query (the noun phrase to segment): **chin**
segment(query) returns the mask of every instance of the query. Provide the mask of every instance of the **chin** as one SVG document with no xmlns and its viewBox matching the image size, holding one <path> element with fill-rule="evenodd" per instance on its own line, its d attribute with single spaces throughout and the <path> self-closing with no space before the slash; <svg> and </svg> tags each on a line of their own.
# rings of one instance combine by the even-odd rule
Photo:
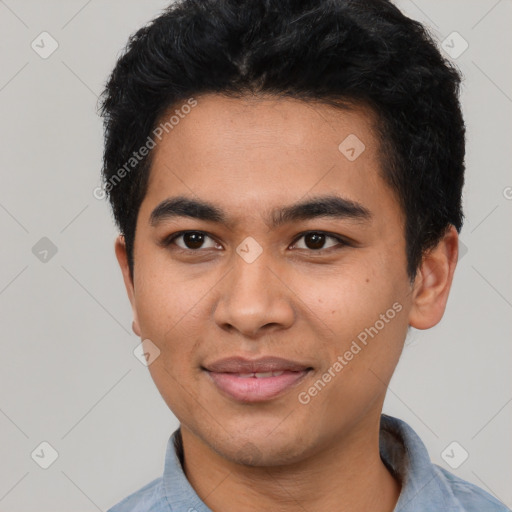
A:
<svg viewBox="0 0 512 512">
<path fill-rule="evenodd" d="M 294 436 L 290 435 L 290 431 L 288 431 L 288 437 L 284 439 L 282 434 L 274 437 L 265 433 L 258 434 L 253 432 L 249 435 L 237 434 L 216 444 L 215 449 L 221 456 L 237 464 L 255 467 L 275 467 L 294 463 L 304 459 L 304 445 L 300 435 Z"/>
</svg>

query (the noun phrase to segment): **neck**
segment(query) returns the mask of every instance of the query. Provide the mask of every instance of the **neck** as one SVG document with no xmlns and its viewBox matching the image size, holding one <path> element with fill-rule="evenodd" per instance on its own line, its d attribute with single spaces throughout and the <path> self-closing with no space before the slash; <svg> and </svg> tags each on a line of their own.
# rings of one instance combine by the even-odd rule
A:
<svg viewBox="0 0 512 512">
<path fill-rule="evenodd" d="M 267 510 L 278 512 L 289 512 L 299 510 L 332 510 L 357 512 L 371 510 L 377 512 L 393 512 L 400 493 L 401 484 L 390 472 L 380 458 L 379 449 L 379 417 L 366 427 L 359 423 L 351 432 L 320 450 L 296 463 L 276 466 L 248 466 L 235 463 L 219 455 L 186 428 L 181 427 L 184 453 L 184 471 L 192 487 L 212 511 L 233 512 L 241 510 L 252 512 Z"/>
</svg>

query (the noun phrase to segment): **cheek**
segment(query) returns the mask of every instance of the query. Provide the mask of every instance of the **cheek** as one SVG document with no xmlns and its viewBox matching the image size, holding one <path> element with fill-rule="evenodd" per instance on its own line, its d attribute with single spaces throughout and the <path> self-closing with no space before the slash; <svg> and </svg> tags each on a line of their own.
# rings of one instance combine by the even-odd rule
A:
<svg viewBox="0 0 512 512">
<path fill-rule="evenodd" d="M 385 272 L 380 268 L 376 269 L 367 264 L 360 267 L 353 266 L 346 273 L 342 270 L 329 279 L 309 279 L 302 290 L 307 308 L 314 314 L 310 317 L 320 319 L 317 324 L 327 335 L 318 338 L 317 345 L 322 361 L 316 379 L 315 389 L 303 389 L 308 394 L 305 399 L 314 397 L 316 405 L 320 410 L 335 402 L 357 414 L 358 404 L 371 403 L 384 392 L 400 356 L 407 330 L 407 306 L 403 300 L 404 292 L 390 271 Z"/>
<path fill-rule="evenodd" d="M 189 280 L 185 283 L 179 281 L 174 277 L 176 273 L 146 273 L 140 272 L 135 286 L 135 299 L 138 321 L 143 339 L 149 339 L 157 346 L 160 351 L 159 363 L 163 363 L 168 371 L 179 376 L 180 370 L 186 366 L 179 363 L 192 358 L 194 351 L 194 340 L 198 339 L 201 325 L 205 321 L 200 319 L 203 303 L 199 300 L 208 291 L 204 280 Z"/>
<path fill-rule="evenodd" d="M 151 377 L 165 402 L 180 421 L 187 416 L 191 401 L 194 401 L 197 387 L 195 383 L 198 373 L 194 369 L 199 350 L 198 345 L 204 330 L 204 303 L 200 299 L 207 291 L 206 283 L 191 279 L 185 283 L 179 283 L 174 279 L 161 274 L 156 278 L 152 276 L 145 276 L 145 284 L 140 288 L 136 298 L 138 306 L 137 310 L 142 338 L 151 340 L 160 350 L 159 356 L 148 366 Z"/>
<path fill-rule="evenodd" d="M 141 261 L 140 270 L 135 277 L 135 295 L 137 312 L 142 331 L 148 336 L 152 335 L 158 338 L 162 338 L 169 334 L 183 322 L 188 323 L 190 317 L 197 316 L 197 311 L 201 306 L 201 300 L 211 286 L 207 271 L 201 276 L 190 276 L 178 268 L 170 269 L 169 264 L 163 265 L 154 257 L 145 264 Z M 146 267 L 153 270 L 146 271 Z"/>
<path fill-rule="evenodd" d="M 333 339 L 333 347 L 339 350 L 344 347 L 347 341 L 354 338 L 366 328 L 373 326 L 383 313 L 386 321 L 390 317 L 395 318 L 397 312 L 391 308 L 396 301 L 400 302 L 400 297 L 404 294 L 399 291 L 393 276 L 381 269 L 372 268 L 369 264 L 363 264 L 359 266 L 354 265 L 338 268 L 322 275 L 310 273 L 306 276 L 296 280 L 297 285 L 294 290 L 306 306 L 305 311 L 310 310 L 310 318 L 316 318 L 318 324 L 325 327 L 326 336 Z"/>
</svg>

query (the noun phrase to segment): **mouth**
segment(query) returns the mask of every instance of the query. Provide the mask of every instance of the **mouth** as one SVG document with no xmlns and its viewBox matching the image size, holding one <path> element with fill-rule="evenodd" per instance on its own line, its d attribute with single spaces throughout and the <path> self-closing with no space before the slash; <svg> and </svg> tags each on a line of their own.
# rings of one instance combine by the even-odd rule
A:
<svg viewBox="0 0 512 512">
<path fill-rule="evenodd" d="M 217 389 L 235 401 L 247 403 L 256 402 L 263 402 L 277 397 L 299 384 L 313 368 L 309 366 L 293 361 L 275 357 L 268 357 L 252 360 L 239 357 L 233 357 L 217 361 L 202 368 L 207 374 Z"/>
</svg>

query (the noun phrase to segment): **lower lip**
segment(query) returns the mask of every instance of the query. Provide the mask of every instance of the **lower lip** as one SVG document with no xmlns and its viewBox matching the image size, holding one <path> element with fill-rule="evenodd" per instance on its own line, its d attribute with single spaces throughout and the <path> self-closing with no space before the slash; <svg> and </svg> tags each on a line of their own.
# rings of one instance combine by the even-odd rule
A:
<svg viewBox="0 0 512 512">
<path fill-rule="evenodd" d="M 294 386 L 305 377 L 309 370 L 302 371 L 284 371 L 282 375 L 263 378 L 259 378 L 253 377 L 243 378 L 233 373 L 227 373 L 207 372 L 217 387 L 223 392 L 238 401 L 245 402 L 262 402 L 273 398 Z"/>
</svg>

